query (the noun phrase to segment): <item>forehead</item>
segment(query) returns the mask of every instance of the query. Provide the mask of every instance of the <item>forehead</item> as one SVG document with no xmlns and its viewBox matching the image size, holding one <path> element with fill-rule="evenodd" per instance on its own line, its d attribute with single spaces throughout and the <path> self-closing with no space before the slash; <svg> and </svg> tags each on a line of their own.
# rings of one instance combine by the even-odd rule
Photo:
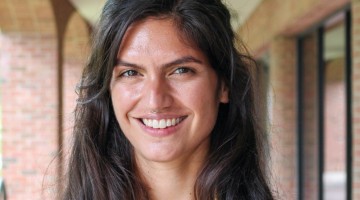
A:
<svg viewBox="0 0 360 200">
<path fill-rule="evenodd" d="M 174 51 L 175 48 L 189 48 L 199 50 L 192 40 L 186 36 L 179 28 L 176 23 L 173 19 L 169 17 L 165 18 L 160 18 L 150 17 L 133 23 L 127 30 L 119 47 L 118 57 L 125 51 L 137 50 L 150 51 L 156 50 L 156 48 L 168 49 Z"/>
</svg>

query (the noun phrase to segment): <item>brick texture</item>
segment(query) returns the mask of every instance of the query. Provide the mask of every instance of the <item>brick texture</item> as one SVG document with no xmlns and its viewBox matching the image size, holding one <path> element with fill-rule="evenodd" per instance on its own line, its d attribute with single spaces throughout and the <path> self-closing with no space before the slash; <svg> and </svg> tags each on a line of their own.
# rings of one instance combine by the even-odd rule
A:
<svg viewBox="0 0 360 200">
<path fill-rule="evenodd" d="M 273 170 L 274 186 L 278 191 L 281 198 L 286 199 L 295 199 L 296 195 L 296 130 L 296 116 L 295 109 L 296 98 L 295 89 L 296 85 L 295 68 L 296 61 L 295 54 L 295 40 L 288 38 L 278 37 L 271 43 L 270 54 L 270 82 L 273 94 L 273 104 L 271 114 L 272 122 L 271 135 L 270 139 L 272 148 L 272 164 Z"/>
<path fill-rule="evenodd" d="M 273 163 L 274 185 L 278 188 L 280 199 L 295 199 L 297 191 L 296 173 L 297 169 L 296 159 L 296 105 L 297 101 L 296 92 L 296 57 L 295 40 L 301 35 L 310 31 L 315 27 L 322 23 L 337 11 L 350 5 L 353 16 L 353 54 L 353 126 L 354 142 L 353 154 L 354 164 L 353 187 L 354 199 L 360 199 L 360 90 L 360 0 L 354 0 L 339 0 L 329 1 L 321 0 L 286 1 L 269 0 L 261 2 L 243 26 L 239 28 L 238 33 L 253 54 L 258 57 L 265 53 L 270 52 L 270 90 L 273 94 L 272 104 L 270 108 L 272 128 L 271 135 Z M 304 199 L 317 199 L 318 185 L 318 140 L 317 135 L 318 124 L 317 119 L 318 113 L 316 73 L 317 59 L 316 35 L 312 34 L 305 38 L 304 55 L 304 113 L 304 179 Z M 344 72 L 337 69 L 343 69 L 344 59 L 339 59 L 327 62 L 325 93 L 325 132 L 326 136 L 325 143 L 325 172 L 331 172 L 343 171 L 345 167 L 345 113 Z"/>
<path fill-rule="evenodd" d="M 14 1 L 4 0 L 0 4 L 0 25 L 2 32 L 0 36 L 1 43 L 0 56 L 2 104 L 3 138 L 3 175 L 9 200 L 28 199 L 51 199 L 49 191 L 53 188 L 49 186 L 56 181 L 56 169 L 58 164 L 55 158 L 58 150 L 57 145 L 57 94 L 56 53 L 57 49 L 55 25 L 51 11 L 50 2 L 41 0 Z"/>
<path fill-rule="evenodd" d="M 318 153 L 318 136 L 317 131 L 318 127 L 317 116 L 317 55 L 316 38 L 316 34 L 312 34 L 305 37 L 304 42 L 303 48 L 304 54 L 304 66 L 303 73 L 305 74 L 304 78 L 303 91 L 304 98 L 303 99 L 304 108 L 303 113 L 303 122 L 304 130 L 303 128 L 304 150 L 303 154 L 304 182 L 304 199 L 309 200 L 316 200 L 318 195 L 318 162 L 319 158 Z"/>
<path fill-rule="evenodd" d="M 360 44 L 360 1 L 356 0 L 352 0 L 352 28 L 353 26 L 352 34 L 353 38 L 352 43 L 353 69 L 352 80 L 353 98 L 352 96 L 353 106 L 352 108 L 353 112 L 353 120 L 352 118 L 353 126 L 353 199 L 360 199 Z"/>
<path fill-rule="evenodd" d="M 63 142 L 58 139 L 64 138 L 60 130 L 70 130 L 70 125 L 66 119 L 70 118 L 74 105 L 75 97 L 74 87 L 80 76 L 80 71 L 87 56 L 89 35 L 90 29 L 78 13 L 73 14 L 71 20 L 65 15 L 70 15 L 74 10 L 68 2 L 60 2 L 56 0 L 0 0 L 0 85 L 3 129 L 2 134 L 3 175 L 7 191 L 8 200 L 39 199 L 55 199 L 59 189 L 58 184 L 61 177 L 59 169 L 65 163 L 59 163 L 60 146 Z"/>
<path fill-rule="evenodd" d="M 57 153 L 57 126 L 56 122 L 57 114 L 57 79 L 55 63 L 56 42 L 54 37 L 49 35 L 34 34 L 5 34 L 1 35 L 1 44 L 0 55 L 3 84 L 1 85 L 3 113 L 3 172 L 8 194 L 10 200 L 31 198 L 32 199 L 44 199 L 43 192 L 43 184 L 55 179 L 53 167 L 57 165 L 56 160 L 53 160 Z"/>
</svg>

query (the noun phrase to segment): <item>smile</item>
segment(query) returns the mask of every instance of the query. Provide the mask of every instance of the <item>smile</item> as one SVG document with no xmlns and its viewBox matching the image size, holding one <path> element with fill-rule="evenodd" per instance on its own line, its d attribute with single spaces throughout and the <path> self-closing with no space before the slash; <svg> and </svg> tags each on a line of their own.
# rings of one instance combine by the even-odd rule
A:
<svg viewBox="0 0 360 200">
<path fill-rule="evenodd" d="M 180 117 L 182 118 L 163 119 L 141 119 L 143 123 L 144 124 L 149 127 L 156 129 L 166 129 L 164 128 L 175 126 L 181 122 L 184 118 L 185 117 Z"/>
</svg>

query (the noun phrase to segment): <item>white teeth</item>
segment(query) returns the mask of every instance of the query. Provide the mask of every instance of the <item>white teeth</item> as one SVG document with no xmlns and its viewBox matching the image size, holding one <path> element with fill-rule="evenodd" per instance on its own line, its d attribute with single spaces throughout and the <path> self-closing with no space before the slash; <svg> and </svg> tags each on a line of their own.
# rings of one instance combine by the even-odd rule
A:
<svg viewBox="0 0 360 200">
<path fill-rule="evenodd" d="M 146 126 L 151 127 L 157 129 L 165 129 L 163 128 L 174 126 L 180 123 L 183 120 L 180 118 L 174 118 L 172 119 L 162 119 L 158 120 L 154 119 L 142 119 L 142 121 Z"/>
<path fill-rule="evenodd" d="M 152 125 L 153 128 L 159 128 L 159 121 L 157 120 L 153 120 Z"/>
<path fill-rule="evenodd" d="M 165 128 L 166 126 L 166 121 L 163 119 L 162 118 L 159 122 L 159 128 Z"/>
<path fill-rule="evenodd" d="M 169 126 L 167 127 L 171 126 L 171 121 L 172 120 L 168 119 L 166 121 L 166 126 Z"/>
</svg>

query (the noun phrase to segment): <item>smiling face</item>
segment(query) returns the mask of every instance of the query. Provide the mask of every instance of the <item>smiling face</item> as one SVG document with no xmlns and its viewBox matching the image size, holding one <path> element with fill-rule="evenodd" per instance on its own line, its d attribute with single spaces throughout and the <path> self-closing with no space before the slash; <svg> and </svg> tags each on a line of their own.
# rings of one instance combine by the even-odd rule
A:
<svg viewBox="0 0 360 200">
<path fill-rule="evenodd" d="M 110 85 L 111 97 L 116 117 L 123 132 L 134 148 L 136 159 L 159 162 L 170 162 L 174 160 L 204 157 L 208 153 L 211 132 L 215 124 L 217 116 L 219 103 L 226 103 L 228 99 L 228 91 L 221 83 L 205 55 L 198 49 L 184 42 L 178 30 L 171 19 L 155 19 L 149 18 L 134 24 L 127 30 L 119 51 L 117 59 L 117 64 L 114 68 Z"/>
</svg>

